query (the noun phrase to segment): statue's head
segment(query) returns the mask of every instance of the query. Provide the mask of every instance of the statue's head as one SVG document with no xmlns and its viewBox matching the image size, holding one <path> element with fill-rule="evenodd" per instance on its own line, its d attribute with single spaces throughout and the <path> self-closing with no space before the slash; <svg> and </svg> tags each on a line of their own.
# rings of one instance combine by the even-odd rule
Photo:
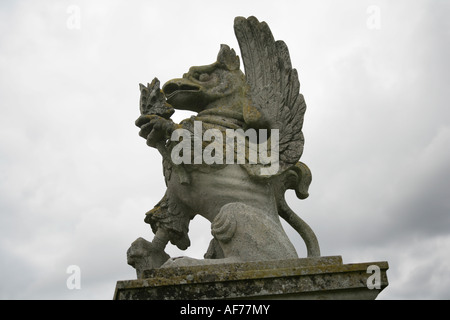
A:
<svg viewBox="0 0 450 320">
<path fill-rule="evenodd" d="M 234 50 L 225 45 L 221 45 L 216 62 L 209 65 L 191 67 L 188 72 L 184 74 L 182 78 L 170 80 L 162 88 L 168 103 L 177 109 L 188 110 L 199 112 L 203 110 L 213 102 L 243 91 L 246 85 L 245 77 L 240 68 L 240 61 Z"/>
</svg>

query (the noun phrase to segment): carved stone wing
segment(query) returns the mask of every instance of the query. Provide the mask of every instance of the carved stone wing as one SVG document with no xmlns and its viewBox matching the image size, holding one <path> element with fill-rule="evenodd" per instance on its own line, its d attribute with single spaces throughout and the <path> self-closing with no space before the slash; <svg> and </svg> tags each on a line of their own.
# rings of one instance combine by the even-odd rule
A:
<svg viewBox="0 0 450 320">
<path fill-rule="evenodd" d="M 264 22 L 260 22 L 254 17 L 245 18 L 237 17 L 234 22 L 235 34 L 239 44 L 244 65 L 246 78 L 250 90 L 249 95 L 251 102 L 248 110 L 244 110 L 244 118 L 250 127 L 260 127 L 272 129 L 279 129 L 279 153 L 281 170 L 297 163 L 303 152 L 304 139 L 302 131 L 303 122 L 306 106 L 303 95 L 299 93 L 300 85 L 297 72 L 292 66 L 287 46 L 283 41 L 275 41 L 268 25 Z"/>
</svg>

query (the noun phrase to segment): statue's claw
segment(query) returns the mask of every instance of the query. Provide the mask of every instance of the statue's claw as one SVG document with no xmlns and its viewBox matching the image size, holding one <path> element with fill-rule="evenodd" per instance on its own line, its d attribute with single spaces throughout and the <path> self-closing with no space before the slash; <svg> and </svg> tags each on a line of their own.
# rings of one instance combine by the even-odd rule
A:
<svg viewBox="0 0 450 320">
<path fill-rule="evenodd" d="M 178 127 L 173 121 L 169 119 L 169 120 L 157 115 L 142 115 L 136 120 L 135 124 L 141 129 L 138 135 L 147 140 L 147 145 L 155 148 L 159 141 L 164 141 L 168 139 L 171 135 L 173 131 Z"/>
</svg>

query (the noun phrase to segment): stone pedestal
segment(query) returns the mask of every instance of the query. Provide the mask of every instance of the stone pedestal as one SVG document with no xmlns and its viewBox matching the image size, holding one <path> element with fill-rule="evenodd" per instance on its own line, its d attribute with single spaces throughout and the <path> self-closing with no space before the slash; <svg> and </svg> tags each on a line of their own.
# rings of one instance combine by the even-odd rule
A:
<svg viewBox="0 0 450 320">
<path fill-rule="evenodd" d="M 187 300 L 210 299 L 304 299 L 374 299 L 388 284 L 386 272 L 388 268 L 388 262 L 375 262 L 351 264 L 343 264 L 341 256 L 328 256 L 330 257 L 307 258 L 271 261 L 206 265 L 155 269 L 144 271 L 144 279 L 118 281 L 116 287 L 114 295 L 114 300 Z"/>
</svg>

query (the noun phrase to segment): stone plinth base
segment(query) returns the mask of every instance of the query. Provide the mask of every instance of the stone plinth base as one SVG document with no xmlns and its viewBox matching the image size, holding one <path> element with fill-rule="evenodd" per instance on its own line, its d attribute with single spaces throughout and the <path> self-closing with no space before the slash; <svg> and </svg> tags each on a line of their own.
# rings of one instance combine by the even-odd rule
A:
<svg viewBox="0 0 450 320">
<path fill-rule="evenodd" d="M 343 264 L 340 256 L 294 259 L 286 260 L 206 265 L 155 269 L 145 271 L 144 279 L 119 281 L 117 283 L 114 296 L 114 300 L 173 300 L 223 299 L 374 299 L 388 284 L 386 272 L 388 268 L 388 262 L 376 262 L 352 264 Z"/>
</svg>

